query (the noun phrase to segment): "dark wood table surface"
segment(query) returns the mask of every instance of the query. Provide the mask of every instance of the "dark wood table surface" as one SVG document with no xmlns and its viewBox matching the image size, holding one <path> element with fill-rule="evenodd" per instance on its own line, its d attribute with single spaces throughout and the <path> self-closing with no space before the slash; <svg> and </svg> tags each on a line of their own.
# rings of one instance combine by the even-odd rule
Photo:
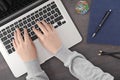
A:
<svg viewBox="0 0 120 80">
<path fill-rule="evenodd" d="M 90 12 L 88 14 L 84 15 L 77 14 L 75 11 L 75 5 L 77 1 L 80 1 L 78 0 L 62 0 L 68 12 L 72 18 L 77 27 L 83 38 L 83 41 L 80 43 L 71 48 L 72 51 L 77 51 L 82 54 L 90 61 L 95 65 L 101 68 L 102 70 L 111 74 L 115 77 L 115 80 L 120 80 L 120 60 L 113 58 L 109 56 L 99 56 L 97 55 L 99 50 L 102 49 L 100 50 L 111 51 L 120 51 L 120 46 L 104 45 L 92 44 L 88 44 L 86 41 L 88 25 L 89 20 L 89 16 Z M 76 78 L 71 75 L 68 69 L 69 68 L 65 68 L 62 62 L 58 60 L 58 59 L 54 57 L 55 58 L 53 58 L 49 60 L 45 63 L 41 65 L 43 70 L 45 70 L 45 71 L 47 74 L 50 80 L 77 80 Z M 14 77 L 5 61 L 4 60 L 4 59 L 0 53 L 0 80 L 25 80 L 26 75 L 24 75 L 17 79 Z M 89 4 L 91 4 L 91 2 L 92 1 L 88 0 Z"/>
</svg>

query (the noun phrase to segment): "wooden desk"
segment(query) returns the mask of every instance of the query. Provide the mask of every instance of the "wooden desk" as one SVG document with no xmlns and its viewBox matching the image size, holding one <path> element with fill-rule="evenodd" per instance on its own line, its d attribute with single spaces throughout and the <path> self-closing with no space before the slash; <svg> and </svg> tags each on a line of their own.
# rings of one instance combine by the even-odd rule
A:
<svg viewBox="0 0 120 80">
<path fill-rule="evenodd" d="M 76 25 L 81 33 L 83 37 L 83 41 L 70 49 L 76 51 L 77 51 L 81 53 L 82 54 L 95 65 L 101 68 L 103 71 L 111 73 L 115 78 L 115 80 L 120 80 L 120 60 L 107 56 L 105 56 L 101 57 L 96 54 L 98 54 L 98 50 L 101 49 L 107 51 L 120 51 L 120 47 L 118 46 L 102 45 L 92 44 L 88 44 L 87 45 L 86 40 L 88 25 L 89 17 L 89 13 L 86 15 L 80 15 L 75 12 L 75 5 L 77 1 L 80 1 L 78 0 L 62 0 L 65 6 L 73 20 Z M 50 80 L 78 80 L 72 76 L 69 72 L 68 68 L 65 68 L 62 62 L 60 62 L 57 58 L 53 58 L 46 62 L 47 63 L 42 64 L 42 68 L 44 69 L 48 76 Z M 17 79 L 15 79 L 6 63 L 0 53 L 0 80 L 25 80 L 25 76 L 27 75 L 24 75 L 21 77 Z M 88 0 L 90 4 L 91 1 Z"/>
</svg>

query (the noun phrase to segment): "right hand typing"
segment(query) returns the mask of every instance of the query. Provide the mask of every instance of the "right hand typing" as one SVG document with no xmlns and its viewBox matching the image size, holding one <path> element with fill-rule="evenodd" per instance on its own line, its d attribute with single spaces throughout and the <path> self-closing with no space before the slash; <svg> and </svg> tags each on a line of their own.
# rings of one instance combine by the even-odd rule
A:
<svg viewBox="0 0 120 80">
<path fill-rule="evenodd" d="M 53 27 L 54 26 L 52 26 L 48 24 L 44 21 L 40 22 L 37 22 L 37 24 L 40 28 L 42 30 L 43 34 L 39 31 L 34 28 L 33 29 L 33 30 L 38 37 L 42 45 L 48 50 L 54 54 L 57 53 L 58 49 L 61 47 L 62 43 L 56 31 Z"/>
</svg>

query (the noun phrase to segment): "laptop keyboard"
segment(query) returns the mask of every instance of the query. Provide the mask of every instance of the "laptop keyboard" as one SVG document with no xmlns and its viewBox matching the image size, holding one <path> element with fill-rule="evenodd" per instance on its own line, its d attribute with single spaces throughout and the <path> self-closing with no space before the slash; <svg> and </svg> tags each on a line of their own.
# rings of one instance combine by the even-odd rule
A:
<svg viewBox="0 0 120 80">
<path fill-rule="evenodd" d="M 3 43 L 9 54 L 13 53 L 15 50 L 12 43 L 12 39 L 14 38 L 14 32 L 16 28 L 19 28 L 21 32 L 22 37 L 24 33 L 23 29 L 26 28 L 27 28 L 29 35 L 33 41 L 37 39 L 37 37 L 33 31 L 32 32 L 32 27 L 34 27 L 39 30 L 41 31 L 39 27 L 37 26 L 36 22 L 38 21 L 45 20 L 46 22 L 51 24 L 56 28 L 66 23 L 66 20 L 65 22 L 64 18 L 58 8 L 56 4 L 54 3 L 56 2 L 53 2 L 49 4 L 38 10 L 33 13 L 32 13 L 29 15 L 18 21 L 17 21 L 4 29 L 0 31 L 0 38 Z"/>
</svg>

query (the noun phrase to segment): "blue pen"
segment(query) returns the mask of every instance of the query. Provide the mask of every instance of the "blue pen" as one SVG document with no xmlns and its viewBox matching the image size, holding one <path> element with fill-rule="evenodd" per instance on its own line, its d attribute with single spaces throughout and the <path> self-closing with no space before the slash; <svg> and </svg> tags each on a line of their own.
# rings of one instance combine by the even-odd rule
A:
<svg viewBox="0 0 120 80">
<path fill-rule="evenodd" d="M 110 15 L 112 11 L 113 10 L 109 9 L 104 16 L 97 28 L 95 32 L 93 33 L 92 38 L 94 38 L 102 28 L 105 22 L 108 18 Z"/>
</svg>

